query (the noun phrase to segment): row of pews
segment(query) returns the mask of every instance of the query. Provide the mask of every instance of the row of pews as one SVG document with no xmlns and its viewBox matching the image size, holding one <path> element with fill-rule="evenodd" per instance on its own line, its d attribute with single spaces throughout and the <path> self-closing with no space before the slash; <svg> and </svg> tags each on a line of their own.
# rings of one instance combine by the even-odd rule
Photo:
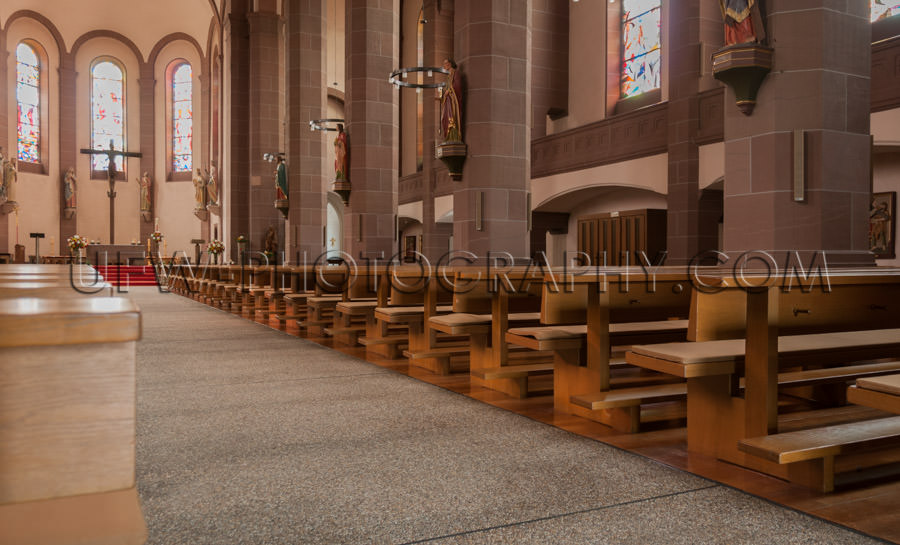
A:
<svg viewBox="0 0 900 545">
<path fill-rule="evenodd" d="M 129 299 L 114 297 L 113 288 L 89 266 L 41 264 L 0 265 L 0 544 L 142 544 L 148 536 L 139 503 L 135 480 L 135 351 L 142 332 L 140 310 Z"/>
<path fill-rule="evenodd" d="M 652 274 L 642 269 L 551 270 L 523 268 L 444 267 L 424 273 L 419 266 L 384 266 L 353 270 L 345 266 L 230 266 L 211 266 L 169 278 L 170 289 L 210 305 L 251 318 L 295 323 L 306 336 L 331 336 L 335 343 L 364 346 L 368 354 L 394 359 L 404 356 L 410 365 L 441 375 L 467 373 L 471 384 L 518 398 L 552 393 L 554 410 L 596 421 L 628 434 L 661 420 L 686 422 L 688 452 L 719 459 L 828 493 L 841 483 L 900 470 L 900 269 L 830 270 L 826 276 L 774 278 L 750 273 L 738 276 L 715 269 L 657 268 Z"/>
</svg>

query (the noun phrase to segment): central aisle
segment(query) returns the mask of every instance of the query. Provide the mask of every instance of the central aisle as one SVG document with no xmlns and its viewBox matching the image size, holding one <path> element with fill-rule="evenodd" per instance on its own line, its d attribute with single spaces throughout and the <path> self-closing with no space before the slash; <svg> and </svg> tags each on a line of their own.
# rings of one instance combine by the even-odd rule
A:
<svg viewBox="0 0 900 545">
<path fill-rule="evenodd" d="M 138 427 L 137 479 L 152 544 L 183 544 L 492 543 L 876 543 L 863 536 L 668 467 L 403 376 L 297 338 L 153 288 L 132 288 L 130 295 L 142 308 L 144 333 L 137 350 Z"/>
</svg>

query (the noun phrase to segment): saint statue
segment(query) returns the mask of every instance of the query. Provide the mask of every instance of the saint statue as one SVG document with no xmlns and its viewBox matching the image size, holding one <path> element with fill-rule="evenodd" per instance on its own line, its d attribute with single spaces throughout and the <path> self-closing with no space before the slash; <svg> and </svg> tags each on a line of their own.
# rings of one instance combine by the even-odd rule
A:
<svg viewBox="0 0 900 545">
<path fill-rule="evenodd" d="M 199 166 L 196 170 L 196 174 L 193 179 L 193 183 L 195 188 L 195 210 L 206 210 L 206 181 L 201 172 Z"/>
<path fill-rule="evenodd" d="M 143 212 L 151 212 L 151 197 L 152 181 L 148 171 L 145 171 L 142 176 L 138 180 L 140 187 L 140 210 Z"/>
<path fill-rule="evenodd" d="M 210 205 L 218 205 L 219 196 L 218 195 L 217 174 L 215 166 L 211 166 L 207 174 L 207 194 Z"/>
<path fill-rule="evenodd" d="M 765 38 L 765 31 L 759 4 L 759 0 L 719 0 L 725 23 L 725 42 L 726 46 L 748 43 L 762 43 Z"/>
<path fill-rule="evenodd" d="M 275 227 L 270 225 L 267 230 L 265 234 L 264 244 L 265 252 L 270 253 L 274 256 L 278 250 L 278 236 Z"/>
<path fill-rule="evenodd" d="M 276 168 L 274 172 L 276 185 L 276 200 L 287 200 L 289 191 L 288 186 L 286 167 L 283 156 L 279 154 L 276 158 Z"/>
<path fill-rule="evenodd" d="M 445 142 L 462 142 L 461 116 L 462 108 L 462 92 L 460 79 L 455 62 L 449 59 L 444 59 L 442 67 L 449 72 L 446 83 L 442 89 L 441 96 L 441 111 L 440 126 L 441 136 Z"/>
<path fill-rule="evenodd" d="M 338 124 L 338 133 L 334 141 L 335 161 L 335 180 L 345 181 L 348 180 L 347 163 L 347 136 L 344 130 L 343 124 Z"/>
<path fill-rule="evenodd" d="M 77 185 L 74 167 L 69 167 L 64 174 L 63 187 L 64 202 L 65 200 L 64 208 L 69 209 L 76 209 L 76 187 Z"/>
<path fill-rule="evenodd" d="M 7 193 L 3 168 L 3 165 L 5 161 L 5 156 L 3 155 L 2 148 L 0 148 L 0 204 L 6 203 L 7 199 Z"/>
<path fill-rule="evenodd" d="M 15 157 L 7 158 L 2 161 L 3 183 L 5 195 L 8 203 L 16 204 L 16 193 L 17 171 L 17 161 Z"/>
</svg>

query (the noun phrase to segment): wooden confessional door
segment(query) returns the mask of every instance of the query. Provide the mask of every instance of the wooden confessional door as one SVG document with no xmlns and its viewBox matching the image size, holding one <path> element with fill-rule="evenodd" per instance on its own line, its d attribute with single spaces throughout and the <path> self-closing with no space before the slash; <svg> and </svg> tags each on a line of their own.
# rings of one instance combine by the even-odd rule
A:
<svg viewBox="0 0 900 545">
<path fill-rule="evenodd" d="M 654 261 L 658 252 L 666 250 L 666 210 L 645 209 L 617 213 L 586 216 L 578 220 L 578 251 L 589 256 L 591 265 L 601 265 L 615 266 L 638 265 L 640 261 L 639 252 L 644 252 L 649 260 Z"/>
</svg>

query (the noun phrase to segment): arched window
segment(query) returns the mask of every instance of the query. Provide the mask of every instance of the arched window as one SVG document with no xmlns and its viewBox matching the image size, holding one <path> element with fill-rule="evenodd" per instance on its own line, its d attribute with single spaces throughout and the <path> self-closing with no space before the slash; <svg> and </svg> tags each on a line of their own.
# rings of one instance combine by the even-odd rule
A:
<svg viewBox="0 0 900 545">
<path fill-rule="evenodd" d="M 896 15 L 900 15 L 900 1 L 896 0 L 870 0 L 871 6 L 871 21 L 873 22 L 885 19 Z"/>
<path fill-rule="evenodd" d="M 171 73 L 171 142 L 172 172 L 192 172 L 192 69 L 190 64 L 184 62 L 175 66 Z"/>
<path fill-rule="evenodd" d="M 633 97 L 661 87 L 661 0 L 622 0 L 622 62 L 620 94 L 623 99 Z"/>
<path fill-rule="evenodd" d="M 17 160 L 28 163 L 39 163 L 41 156 L 40 144 L 41 140 L 40 98 L 41 74 L 41 69 L 39 56 L 33 47 L 23 42 L 18 44 L 16 51 L 16 68 L 17 132 Z"/>
<path fill-rule="evenodd" d="M 96 63 L 91 70 L 92 137 L 91 144 L 93 149 L 109 149 L 110 143 L 118 150 L 124 150 L 125 142 L 124 71 L 112 61 L 102 61 Z M 107 169 L 108 159 L 106 155 L 92 155 L 92 171 L 103 171 Z M 119 156 L 115 158 L 116 170 L 123 172 L 123 158 Z"/>
</svg>

